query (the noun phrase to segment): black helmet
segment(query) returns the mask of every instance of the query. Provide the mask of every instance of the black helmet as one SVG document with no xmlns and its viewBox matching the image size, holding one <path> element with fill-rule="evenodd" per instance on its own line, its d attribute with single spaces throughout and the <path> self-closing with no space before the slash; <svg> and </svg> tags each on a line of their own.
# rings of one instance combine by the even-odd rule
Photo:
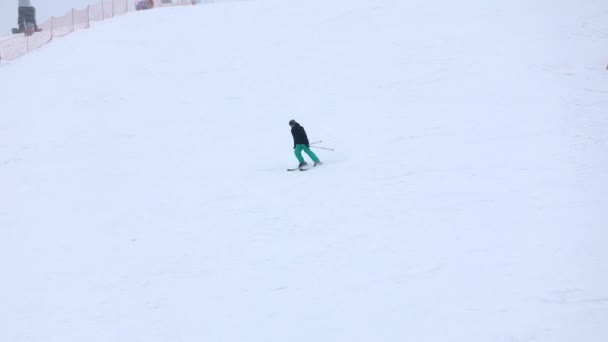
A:
<svg viewBox="0 0 608 342">
<path fill-rule="evenodd" d="M 289 121 L 289 125 L 292 126 L 297 125 L 295 124 L 299 124 L 294 120 L 293 119 Z"/>
</svg>

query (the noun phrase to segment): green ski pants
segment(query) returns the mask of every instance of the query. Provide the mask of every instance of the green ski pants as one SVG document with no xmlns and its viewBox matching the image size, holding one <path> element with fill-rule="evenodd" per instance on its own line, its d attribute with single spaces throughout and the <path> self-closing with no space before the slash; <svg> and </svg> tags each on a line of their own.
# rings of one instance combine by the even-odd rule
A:
<svg viewBox="0 0 608 342">
<path fill-rule="evenodd" d="M 302 155 L 302 151 L 303 151 L 315 162 L 319 162 L 319 159 L 314 152 L 312 152 L 310 148 L 304 144 L 297 144 L 294 152 L 296 156 L 296 157 L 300 163 L 305 161 Z"/>
</svg>

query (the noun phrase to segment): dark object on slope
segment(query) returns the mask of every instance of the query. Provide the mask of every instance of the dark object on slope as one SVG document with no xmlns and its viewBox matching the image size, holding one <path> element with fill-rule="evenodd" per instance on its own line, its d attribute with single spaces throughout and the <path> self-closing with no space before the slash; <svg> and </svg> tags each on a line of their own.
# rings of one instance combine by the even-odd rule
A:
<svg viewBox="0 0 608 342">
<path fill-rule="evenodd" d="M 154 4 L 153 0 L 141 0 L 136 3 L 136 10 L 145 10 L 154 8 Z"/>
<path fill-rule="evenodd" d="M 36 21 L 36 11 L 35 7 L 29 6 L 19 6 L 18 9 L 18 28 L 13 28 L 12 30 L 13 34 L 24 33 L 28 36 L 31 36 L 35 32 L 41 31 L 38 27 Z"/>
</svg>

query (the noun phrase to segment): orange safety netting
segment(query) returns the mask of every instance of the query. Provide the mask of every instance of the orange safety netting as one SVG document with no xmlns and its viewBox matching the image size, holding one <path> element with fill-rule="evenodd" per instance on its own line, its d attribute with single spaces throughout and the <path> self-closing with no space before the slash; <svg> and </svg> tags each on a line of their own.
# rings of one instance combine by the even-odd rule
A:
<svg viewBox="0 0 608 342">
<path fill-rule="evenodd" d="M 50 42 L 53 38 L 67 35 L 77 30 L 89 28 L 91 21 L 100 21 L 125 14 L 126 13 L 136 11 L 136 4 L 141 0 L 101 0 L 100 2 L 87 6 L 87 8 L 78 10 L 74 9 L 69 11 L 64 15 L 60 17 L 53 17 L 38 25 L 38 30 L 29 36 L 24 33 L 20 33 L 2 37 L 0 37 L 0 61 L 12 60 L 20 57 L 31 51 L 39 48 Z M 154 8 L 173 6 L 193 5 L 201 2 L 201 0 L 152 0 L 154 3 Z"/>
</svg>

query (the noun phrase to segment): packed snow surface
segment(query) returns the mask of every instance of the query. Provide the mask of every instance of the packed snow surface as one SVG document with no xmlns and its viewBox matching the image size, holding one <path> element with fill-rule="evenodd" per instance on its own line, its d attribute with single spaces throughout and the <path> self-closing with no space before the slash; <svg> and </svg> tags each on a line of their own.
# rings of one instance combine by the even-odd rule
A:
<svg viewBox="0 0 608 342">
<path fill-rule="evenodd" d="M 605 1 L 389 0 L 254 0 L 133 13 L 100 23 L 56 41 L 20 59 L 0 66 L 0 265 L 0 341 L 13 342 L 342 342 L 412 341 L 421 342 L 608 341 L 608 70 L 608 5 Z M 296 165 L 288 120 L 298 119 L 313 140 L 335 151 L 315 149 L 325 165 L 307 172 L 285 172 Z"/>
</svg>

